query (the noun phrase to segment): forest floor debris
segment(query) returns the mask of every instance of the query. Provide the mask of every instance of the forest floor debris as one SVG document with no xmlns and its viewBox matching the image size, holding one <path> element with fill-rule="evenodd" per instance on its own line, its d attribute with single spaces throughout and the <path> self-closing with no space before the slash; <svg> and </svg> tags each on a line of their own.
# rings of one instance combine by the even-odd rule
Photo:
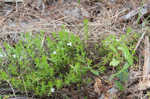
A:
<svg viewBox="0 0 150 99">
<path fill-rule="evenodd" d="M 128 72 L 132 72 L 129 77 L 130 81 L 126 85 L 126 91 L 120 92 L 112 85 L 107 83 L 104 79 L 96 78 L 95 77 L 94 82 L 87 87 L 84 86 L 80 92 L 77 91 L 72 88 L 69 89 L 63 88 L 65 94 L 65 92 L 71 95 L 73 94 L 74 99 L 78 98 L 82 98 L 85 94 L 89 97 L 86 98 L 98 99 L 96 98 L 103 99 L 112 99 L 112 94 L 119 99 L 138 98 L 145 97 L 144 91 L 147 91 L 146 94 L 147 95 L 149 91 L 148 88 L 150 87 L 149 76 L 146 79 L 148 80 L 140 80 L 144 77 L 149 74 L 149 53 L 149 42 L 148 38 L 145 33 L 143 28 L 147 27 L 148 23 L 144 23 L 144 19 L 148 18 L 148 14 L 150 13 L 149 8 L 149 2 L 145 2 L 145 5 L 140 5 L 140 1 L 134 0 L 130 3 L 132 1 L 127 2 L 123 0 L 114 0 L 114 2 L 110 2 L 110 0 L 99 1 L 93 0 L 83 0 L 78 3 L 77 1 L 67 2 L 57 6 L 57 3 L 51 5 L 45 4 L 44 13 L 40 6 L 37 9 L 37 3 L 33 0 L 23 0 L 26 1 L 17 5 L 10 3 L 0 3 L 0 37 L 1 41 L 6 41 L 13 45 L 19 40 L 20 33 L 31 32 L 40 32 L 41 29 L 48 33 L 55 32 L 61 30 L 62 25 L 65 25 L 67 30 L 78 35 L 83 39 L 84 33 L 84 26 L 83 21 L 85 18 L 89 20 L 88 27 L 89 36 L 88 41 L 91 45 L 96 42 L 100 42 L 100 40 L 105 38 L 107 35 L 112 34 L 120 35 L 125 34 L 128 27 L 133 27 L 133 32 L 143 33 L 141 37 L 138 41 L 135 47 L 134 51 L 138 53 L 139 57 L 139 63 L 137 68 L 133 68 Z M 143 38 L 145 38 L 145 44 L 145 48 L 143 48 Z M 137 86 L 143 88 L 137 91 Z M 137 19 L 143 20 L 138 24 Z M 0 94 L 8 91 L 5 91 L 0 90 Z M 140 11 L 141 13 L 140 18 L 137 17 Z M 55 97 L 60 95 L 56 93 L 56 95 L 52 98 L 57 98 Z M 145 54 L 142 53 L 143 49 L 145 49 Z M 12 99 L 21 99 L 19 98 L 9 98 Z M 145 59 L 142 58 L 144 55 Z M 143 27 L 143 23 L 144 25 L 146 27 Z M 84 93 L 82 95 L 81 91 Z M 22 98 L 25 99 L 25 97 Z"/>
</svg>

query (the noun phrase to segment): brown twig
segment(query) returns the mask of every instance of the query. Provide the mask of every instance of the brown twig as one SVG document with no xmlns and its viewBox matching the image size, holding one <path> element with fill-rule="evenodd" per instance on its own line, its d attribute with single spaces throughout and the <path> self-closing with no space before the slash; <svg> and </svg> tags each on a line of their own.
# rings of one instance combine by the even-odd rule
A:
<svg viewBox="0 0 150 99">
<path fill-rule="evenodd" d="M 145 89 L 150 88 L 150 82 L 149 78 L 150 68 L 150 45 L 149 38 L 150 37 L 146 36 L 144 42 L 145 47 L 144 56 L 144 61 L 143 72 L 143 76 L 142 74 L 143 79 L 139 82 L 139 90 L 147 90 Z"/>
<path fill-rule="evenodd" d="M 11 88 L 14 96 L 16 99 L 16 95 L 14 90 L 9 80 L 7 80 L 7 82 Z"/>
<path fill-rule="evenodd" d="M 139 39 L 134 50 L 134 53 L 136 51 L 144 37 L 146 33 L 145 31 Z"/>
<path fill-rule="evenodd" d="M 150 3 L 146 3 L 148 4 L 144 4 L 142 7 L 138 7 L 137 9 L 131 11 L 127 14 L 123 16 L 118 20 L 123 21 L 132 20 L 130 19 L 138 15 L 139 14 L 141 14 L 140 18 L 141 18 L 145 15 L 149 13 L 150 13 Z"/>
<path fill-rule="evenodd" d="M 145 51 L 144 56 L 144 63 L 143 70 L 143 74 L 144 78 L 143 76 L 143 81 L 148 80 L 149 80 L 148 77 L 148 76 L 150 72 L 150 47 L 149 38 L 150 37 L 146 36 L 144 41 L 145 45 L 145 49 L 144 53 Z"/>
</svg>

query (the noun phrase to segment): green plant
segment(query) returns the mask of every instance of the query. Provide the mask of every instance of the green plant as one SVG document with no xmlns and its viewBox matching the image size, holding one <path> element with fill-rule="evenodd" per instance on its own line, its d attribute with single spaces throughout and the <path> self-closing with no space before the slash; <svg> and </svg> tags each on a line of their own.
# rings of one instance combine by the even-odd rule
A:
<svg viewBox="0 0 150 99">
<path fill-rule="evenodd" d="M 93 70 L 90 66 L 91 65 L 91 61 L 87 58 L 83 42 L 81 41 L 79 37 L 74 35 L 73 33 L 69 33 L 63 29 L 61 29 L 63 30 L 57 33 L 51 33 L 53 34 L 49 37 L 46 33 L 42 32 L 38 34 L 29 33 L 23 34 L 21 38 L 17 44 L 13 46 L 9 45 L 8 43 L 4 43 L 5 53 L 4 52 L 1 47 L 0 53 L 5 57 L 0 59 L 0 81 L 9 81 L 12 85 L 15 88 L 27 93 L 33 93 L 33 94 L 42 96 L 45 95 L 49 95 L 55 91 L 60 90 L 61 88 L 65 86 L 69 86 L 74 83 L 82 82 L 83 80 L 83 76 L 86 75 L 87 71 L 90 71 L 96 74 L 98 74 L 97 72 Z"/>
<path fill-rule="evenodd" d="M 88 19 L 84 19 L 83 21 L 84 27 L 83 26 L 84 32 L 84 37 L 83 37 L 85 42 L 83 43 L 87 44 L 88 39 L 89 35 L 88 31 L 89 32 L 88 28 L 89 29 L 88 23 Z"/>
<path fill-rule="evenodd" d="M 80 4 L 80 0 L 78 0 L 79 5 Z"/>
<path fill-rule="evenodd" d="M 102 42 L 102 46 L 99 50 L 99 51 L 101 58 L 100 63 L 96 66 L 99 66 L 99 70 L 102 72 L 103 72 L 109 68 L 111 67 L 114 72 L 115 73 L 111 75 L 110 80 L 111 80 L 115 77 L 117 77 L 121 83 L 127 81 L 128 77 L 128 68 L 133 65 L 135 57 L 134 54 L 135 54 L 134 49 L 138 38 L 137 33 L 131 33 L 132 31 L 132 29 L 130 28 L 127 29 L 127 34 L 124 34 L 119 37 L 119 36 L 114 35 L 110 35 L 105 39 Z M 119 82 L 117 82 L 117 85 L 119 85 Z M 119 87 L 122 89 L 124 88 Z M 100 70 L 103 69 L 102 71 Z"/>
</svg>

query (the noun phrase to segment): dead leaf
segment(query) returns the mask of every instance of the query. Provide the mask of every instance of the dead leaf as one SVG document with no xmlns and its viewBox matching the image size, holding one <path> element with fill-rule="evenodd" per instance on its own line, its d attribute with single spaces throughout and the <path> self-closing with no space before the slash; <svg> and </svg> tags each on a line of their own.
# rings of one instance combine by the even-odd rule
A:
<svg viewBox="0 0 150 99">
<path fill-rule="evenodd" d="M 94 90 L 95 92 L 98 93 L 99 96 L 101 94 L 103 90 L 103 86 L 101 80 L 98 78 L 95 79 Z"/>
</svg>

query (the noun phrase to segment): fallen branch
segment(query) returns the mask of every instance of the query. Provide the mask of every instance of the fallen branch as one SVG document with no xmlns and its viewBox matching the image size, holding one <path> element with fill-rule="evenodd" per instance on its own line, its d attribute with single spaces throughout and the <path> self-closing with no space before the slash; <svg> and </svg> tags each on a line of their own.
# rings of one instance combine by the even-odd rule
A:
<svg viewBox="0 0 150 99">
<path fill-rule="evenodd" d="M 148 76 L 150 72 L 150 47 L 149 38 L 147 35 L 145 38 L 144 44 L 145 42 L 145 49 L 144 56 L 144 60 L 143 73 L 143 81 L 148 80 L 149 80 L 149 77 Z"/>
<path fill-rule="evenodd" d="M 139 90 L 145 90 L 149 88 L 150 88 L 150 82 L 149 78 L 150 68 L 150 45 L 149 38 L 150 37 L 146 36 L 144 42 L 145 47 L 144 56 L 144 61 L 143 72 L 143 76 L 142 74 L 143 79 L 140 81 L 139 86 Z"/>
<path fill-rule="evenodd" d="M 4 2 L 9 3 L 17 3 L 15 2 L 20 3 L 24 2 L 24 0 L 23 0 L 4 0 Z"/>
<path fill-rule="evenodd" d="M 150 3 L 146 4 L 145 4 L 141 7 L 136 8 L 138 9 L 133 10 L 127 14 L 123 16 L 118 20 L 123 21 L 131 20 L 133 17 L 138 16 L 138 14 L 140 14 L 140 18 L 141 18 L 145 15 L 150 13 Z"/>
<path fill-rule="evenodd" d="M 16 98 L 15 90 L 13 88 L 10 82 L 7 80 L 7 82 L 12 90 L 14 98 L 15 97 Z"/>
</svg>

